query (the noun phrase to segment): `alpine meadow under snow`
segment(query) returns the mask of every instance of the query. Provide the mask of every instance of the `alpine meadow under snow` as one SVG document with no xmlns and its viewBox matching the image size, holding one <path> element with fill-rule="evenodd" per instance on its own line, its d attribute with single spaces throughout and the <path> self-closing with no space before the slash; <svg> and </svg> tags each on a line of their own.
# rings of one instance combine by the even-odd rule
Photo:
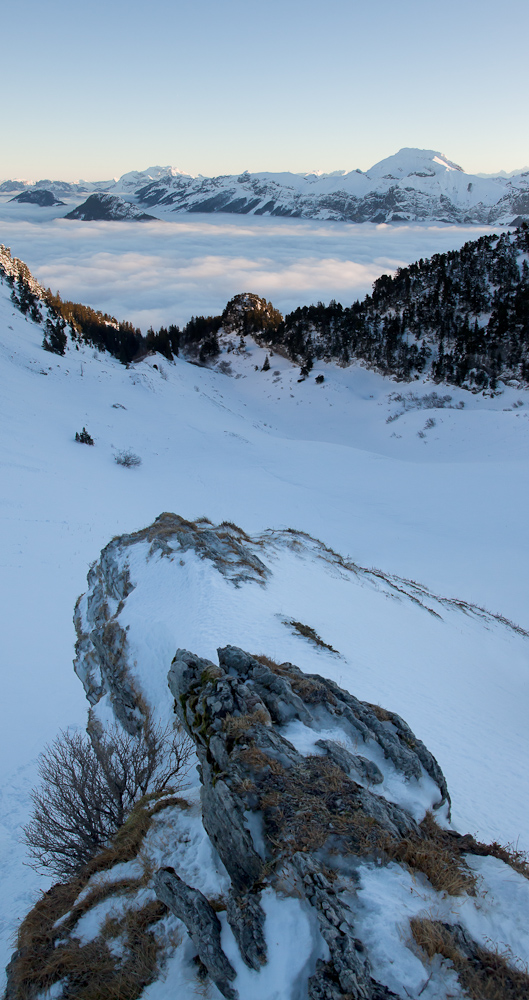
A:
<svg viewBox="0 0 529 1000">
<path fill-rule="evenodd" d="M 483 393 L 421 377 L 398 382 L 363 364 L 315 358 L 304 376 L 280 345 L 219 327 L 219 353 L 204 363 L 152 354 L 126 365 L 68 333 L 64 355 L 43 350 L 44 323 L 16 309 L 6 277 L 0 283 L 1 459 L 5 484 L 1 519 L 5 666 L 1 735 L 0 847 L 2 964 L 9 962 L 16 928 L 50 881 L 29 869 L 21 832 L 29 816 L 39 754 L 63 728 L 85 730 L 89 697 L 92 726 L 110 732 L 115 717 L 131 731 L 148 717 L 164 726 L 180 722 L 194 742 L 202 768 L 202 793 L 194 766 L 187 775 L 186 808 L 172 801 L 150 824 L 140 853 L 88 875 L 55 916 L 57 947 L 94 948 L 103 930 L 117 964 L 127 956 L 126 897 L 102 891 L 109 880 L 135 881 L 134 906 L 152 908 L 161 973 L 142 973 L 148 1000 L 205 995 L 274 1000 L 346 996 L 343 939 L 356 940 L 358 996 L 438 999 L 481 995 L 463 957 L 471 946 L 503 954 L 521 976 L 529 961 L 529 882 L 497 853 L 472 853 L 476 843 L 529 851 L 527 542 L 529 392 L 514 378 Z M 105 244 L 124 266 L 144 231 L 150 243 L 139 270 L 148 271 L 159 240 L 169 258 L 176 225 L 184 225 L 203 262 L 222 225 L 236 245 L 243 232 L 241 221 L 71 223 L 52 215 L 58 207 L 22 202 L 0 207 L 13 254 L 26 258 L 41 285 L 70 269 L 72 286 L 55 280 L 65 298 Z M 293 267 L 308 233 L 319 243 L 313 273 L 323 258 L 345 267 L 367 238 L 361 281 L 343 305 L 364 292 L 383 271 L 432 252 L 460 248 L 471 232 L 446 226 L 366 227 L 315 221 L 258 219 L 246 224 L 245 245 L 267 240 L 269 271 Z M 399 833 L 351 863 L 336 812 L 332 846 L 295 825 L 311 789 L 294 792 L 290 775 L 319 767 L 339 785 L 341 799 L 353 794 L 385 811 Z M 236 877 L 210 814 L 224 780 L 244 796 L 245 835 L 259 871 L 257 891 L 238 885 L 252 916 L 256 960 L 234 914 Z M 220 300 L 222 279 L 191 307 L 165 302 L 162 316 L 145 301 L 128 313 L 123 286 L 117 310 L 92 270 L 90 304 L 136 322 L 184 322 L 192 313 L 221 312 L 234 287 Z M 402 851 L 405 839 L 423 838 L 432 808 L 442 857 L 466 834 L 455 868 L 463 880 L 454 893 Z M 193 904 L 219 935 L 215 957 L 172 907 L 175 885 L 167 865 L 196 893 Z M 264 784 L 259 755 L 273 745 L 287 802 L 301 795 L 286 833 L 272 786 Z M 64 973 L 28 997 L 86 996 Z M 310 303 L 311 293 L 293 285 L 286 292 L 288 308 Z M 430 963 L 425 934 L 446 935 Z M 345 754 L 353 769 L 342 788 L 337 761 Z M 235 706 L 214 720 L 228 687 Z M 74 604 L 83 593 L 76 610 L 77 650 L 74 674 Z M 48 238 L 57 255 L 44 266 Z M 81 908 L 97 888 L 100 903 Z M 285 308 L 267 287 L 254 288 Z M 446 926 L 458 926 L 458 939 L 447 938 Z M 324 250 L 343 242 L 332 259 Z"/>
</svg>

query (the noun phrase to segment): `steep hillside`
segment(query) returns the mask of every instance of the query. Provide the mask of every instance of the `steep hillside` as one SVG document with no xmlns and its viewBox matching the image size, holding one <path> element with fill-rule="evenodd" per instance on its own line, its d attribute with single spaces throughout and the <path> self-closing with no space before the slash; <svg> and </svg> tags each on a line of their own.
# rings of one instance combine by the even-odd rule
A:
<svg viewBox="0 0 529 1000">
<path fill-rule="evenodd" d="M 204 363 L 215 359 L 232 344 L 231 337 L 252 335 L 262 344 L 277 349 L 301 366 L 301 377 L 309 377 L 315 359 L 346 365 L 354 361 L 406 382 L 422 376 L 437 382 L 478 391 L 497 391 L 498 384 L 527 385 L 529 376 L 529 226 L 525 223 L 514 232 L 488 236 L 465 244 L 462 249 L 419 261 L 376 280 L 371 295 L 347 308 L 336 302 L 301 307 L 284 317 L 269 302 L 250 292 L 234 296 L 220 316 L 192 317 L 182 330 L 173 324 L 143 336 L 129 323 L 118 323 L 115 319 L 42 291 L 21 262 L 14 264 L 6 247 L 0 247 L 0 269 L 9 281 L 17 281 L 16 303 L 26 312 L 36 296 L 44 300 L 52 315 L 50 324 L 69 322 L 72 335 L 109 352 L 124 362 L 139 358 L 149 351 L 159 351 L 169 360 L 180 353 Z"/>
<path fill-rule="evenodd" d="M 310 370 L 314 358 L 323 358 L 343 364 L 359 361 L 405 381 L 424 374 L 439 382 L 465 386 L 475 390 L 497 389 L 498 380 L 529 382 L 529 227 L 525 225 L 513 233 L 487 237 L 466 244 L 460 251 L 434 255 L 375 281 L 372 295 L 348 308 L 334 302 L 300 308 L 285 317 L 285 323 L 264 341 L 287 349 L 288 355 Z"/>
</svg>

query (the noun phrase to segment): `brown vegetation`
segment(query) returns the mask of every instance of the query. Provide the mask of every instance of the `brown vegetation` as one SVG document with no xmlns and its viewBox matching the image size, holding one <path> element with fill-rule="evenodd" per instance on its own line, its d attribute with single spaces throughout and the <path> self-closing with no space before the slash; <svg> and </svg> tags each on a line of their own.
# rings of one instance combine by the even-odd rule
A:
<svg viewBox="0 0 529 1000">
<path fill-rule="evenodd" d="M 410 922 L 411 931 L 415 942 L 426 954 L 430 960 L 437 954 L 451 961 L 462 985 L 468 996 L 474 1000 L 526 1000 L 529 995 L 529 977 L 527 969 L 522 970 L 510 964 L 508 955 L 482 948 L 464 936 L 458 928 L 428 919 L 413 918 Z"/>
<path fill-rule="evenodd" d="M 280 664 L 264 654 L 253 654 L 253 658 L 280 676 L 284 677 L 289 681 L 293 691 L 304 701 L 309 704 L 325 703 L 336 704 L 336 699 L 327 686 L 316 678 L 303 673 L 288 662 Z"/>
<path fill-rule="evenodd" d="M 284 620 L 283 624 L 293 629 L 293 631 L 313 644 L 320 648 L 325 649 L 335 654 L 340 655 L 337 650 L 323 640 L 316 632 L 313 627 L 295 620 Z"/>
<path fill-rule="evenodd" d="M 145 836 L 156 814 L 170 806 L 189 807 L 185 800 L 159 792 L 146 795 L 134 807 L 130 815 L 109 846 L 90 860 L 81 872 L 65 883 L 58 883 L 42 896 L 21 924 L 17 938 L 17 949 L 10 970 L 10 985 L 17 1000 L 31 1000 L 59 980 L 65 979 L 68 984 L 68 996 L 74 1000 L 133 1000 L 140 995 L 144 987 L 155 978 L 159 948 L 151 928 L 166 912 L 164 905 L 153 900 L 140 907 L 134 907 L 133 897 L 150 882 L 152 868 L 146 863 L 140 876 L 111 880 L 111 868 L 138 857 Z M 119 917 L 108 916 L 95 939 L 83 946 L 74 937 L 76 925 L 83 915 L 111 896 L 131 897 L 131 903 Z M 122 957 L 115 957 L 107 942 L 119 937 L 123 944 Z M 76 901 L 95 874 L 109 871 L 109 877 L 95 883 Z"/>
</svg>

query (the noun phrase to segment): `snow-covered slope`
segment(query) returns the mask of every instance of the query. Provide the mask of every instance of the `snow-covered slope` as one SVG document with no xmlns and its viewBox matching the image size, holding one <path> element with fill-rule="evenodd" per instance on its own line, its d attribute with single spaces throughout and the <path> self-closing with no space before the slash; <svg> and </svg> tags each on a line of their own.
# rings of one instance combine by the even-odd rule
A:
<svg viewBox="0 0 529 1000">
<path fill-rule="evenodd" d="M 94 193 L 89 196 L 85 202 L 67 214 L 64 218 L 86 221 L 98 221 L 102 220 L 119 221 L 131 220 L 138 221 L 152 221 L 154 217 L 143 212 L 134 205 L 117 196 L 106 193 Z"/>
<path fill-rule="evenodd" d="M 365 171 L 297 174 L 287 173 L 248 173 L 210 178 L 199 175 L 195 177 L 169 167 L 156 167 L 143 171 L 133 171 L 112 182 L 68 184 L 61 182 L 39 181 L 37 187 L 43 187 L 59 197 L 77 198 L 82 194 L 105 191 L 156 212 L 158 217 L 177 212 L 215 212 L 296 217 L 357 222 L 378 222 L 436 221 L 453 223 L 510 224 L 514 218 L 529 216 L 529 174 L 525 172 L 512 176 L 483 177 L 468 174 L 437 151 L 404 148 Z M 6 181 L 0 188 L 0 192 L 12 196 L 18 182 Z M 19 191 L 27 182 L 20 182 Z"/>
<path fill-rule="evenodd" d="M 263 373 L 264 351 L 248 339 L 244 351 L 227 339 L 216 371 L 153 357 L 128 369 L 107 355 L 70 344 L 64 358 L 42 351 L 42 329 L 14 311 L 7 286 L 0 286 L 1 458 L 5 487 L 1 527 L 5 670 L 2 705 L 1 916 L 5 959 L 15 922 L 27 911 L 39 883 L 23 863 L 20 826 L 27 819 L 35 756 L 62 726 L 86 724 L 86 702 L 71 666 L 74 637 L 71 619 L 75 598 L 86 589 L 86 569 L 112 536 L 150 524 L 163 510 L 235 522 L 251 535 L 264 533 L 271 573 L 266 587 L 250 583 L 236 590 L 192 554 L 176 566 L 156 556 L 142 568 L 145 604 L 134 612 L 134 642 L 146 664 L 173 654 L 177 644 L 214 659 L 216 645 L 235 643 L 333 678 L 359 697 L 399 712 L 439 760 L 452 795 L 454 824 L 484 840 L 517 841 L 527 848 L 527 638 L 507 623 L 466 605 L 485 607 L 527 628 L 527 448 L 529 429 L 526 394 L 509 388 L 493 400 L 458 390 L 440 395 L 431 384 L 395 385 L 364 369 L 317 364 L 310 378 L 298 384 L 298 370 L 276 354 Z M 362 569 L 357 572 L 321 556 L 328 550 L 301 536 L 299 552 L 280 543 L 289 527 L 308 533 Z M 369 883 L 370 905 L 376 906 L 379 890 L 399 908 L 410 887 L 381 885 L 375 870 Z M 312 645 L 284 620 L 310 625 L 340 656 Z M 115 463 L 116 453 L 129 449 L 143 460 L 131 469 Z M 94 448 L 74 442 L 83 425 L 94 438 Z M 164 582 L 176 568 L 172 592 Z M 148 673 L 156 687 L 163 672 Z"/>
</svg>

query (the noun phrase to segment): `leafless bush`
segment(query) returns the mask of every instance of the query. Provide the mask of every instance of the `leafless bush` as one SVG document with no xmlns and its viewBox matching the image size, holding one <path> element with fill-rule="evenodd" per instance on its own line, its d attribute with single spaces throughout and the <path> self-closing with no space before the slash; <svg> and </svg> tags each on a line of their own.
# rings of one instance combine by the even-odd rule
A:
<svg viewBox="0 0 529 1000">
<path fill-rule="evenodd" d="M 149 726 L 138 736 L 131 736 L 116 725 L 100 737 L 70 730 L 62 731 L 55 741 L 44 749 L 39 762 L 39 774 L 42 784 L 32 792 L 34 809 L 32 818 L 24 830 L 32 865 L 37 871 L 70 877 L 80 871 L 98 851 L 102 850 L 125 822 L 137 802 L 150 793 L 171 795 L 182 785 L 191 753 L 190 743 L 168 729 Z"/>
<path fill-rule="evenodd" d="M 116 463 L 128 468 L 140 466 L 142 461 L 140 457 L 128 450 L 118 452 L 115 456 Z"/>
</svg>

